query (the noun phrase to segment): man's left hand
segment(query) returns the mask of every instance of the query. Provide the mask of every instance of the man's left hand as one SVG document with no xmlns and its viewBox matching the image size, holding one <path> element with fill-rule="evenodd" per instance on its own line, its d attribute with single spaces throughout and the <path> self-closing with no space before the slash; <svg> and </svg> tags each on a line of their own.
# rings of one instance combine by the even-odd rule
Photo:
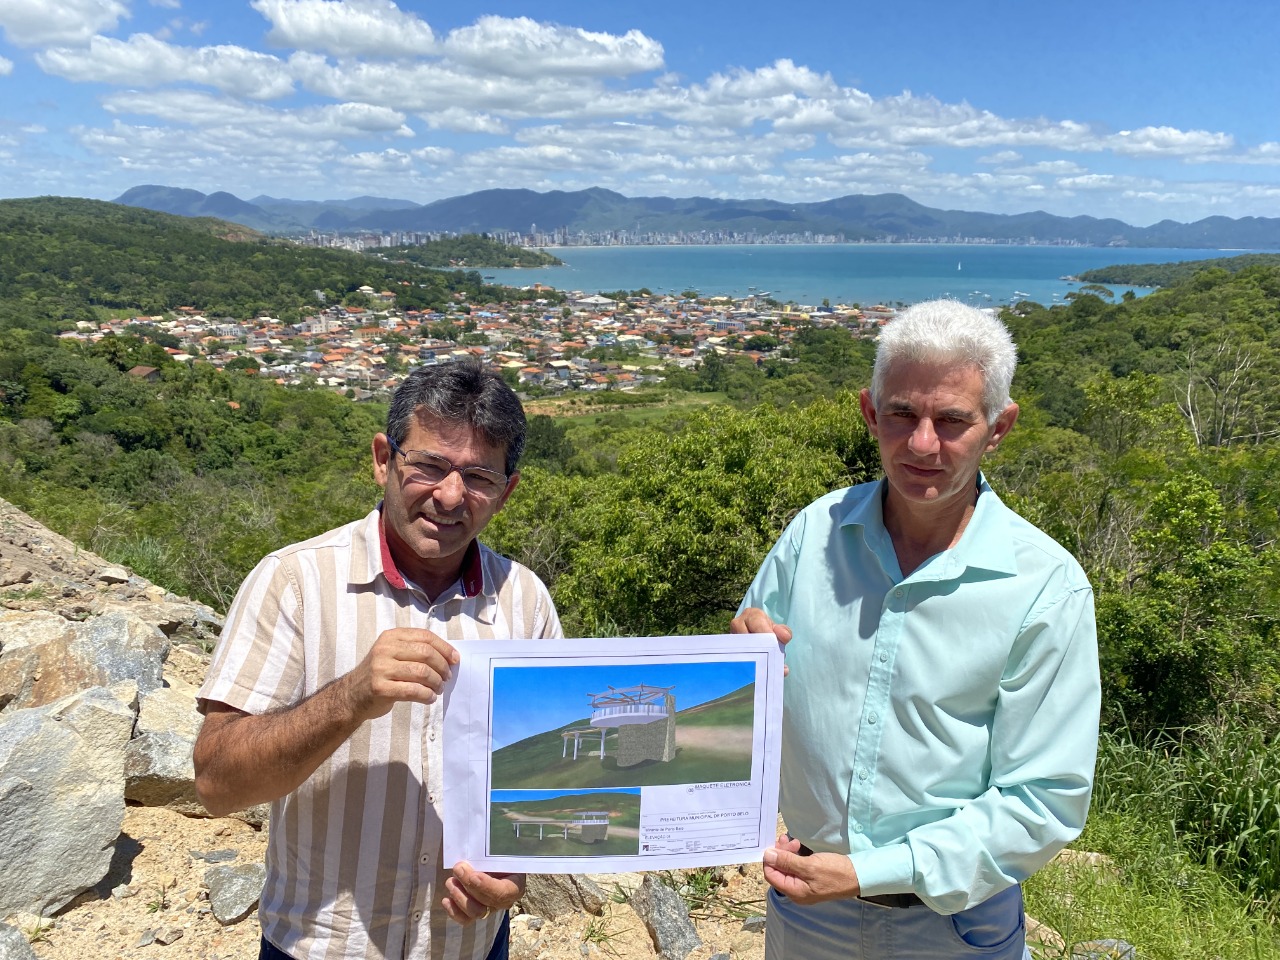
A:
<svg viewBox="0 0 1280 960">
<path fill-rule="evenodd" d="M 466 925 L 489 916 L 492 911 L 506 911 L 523 895 L 525 888 L 525 874 L 488 874 L 479 871 L 463 860 L 453 867 L 453 876 L 446 879 L 445 890 L 447 895 L 443 897 L 441 903 L 448 916 L 456 922 Z"/>
<path fill-rule="evenodd" d="M 765 880 L 776 890 L 797 904 L 807 905 L 830 900 L 855 898 L 861 892 L 856 872 L 847 855 L 832 853 L 815 853 L 804 856 L 800 855 L 801 842 L 784 835 L 777 840 L 774 847 L 765 851 L 763 856 Z"/>
</svg>

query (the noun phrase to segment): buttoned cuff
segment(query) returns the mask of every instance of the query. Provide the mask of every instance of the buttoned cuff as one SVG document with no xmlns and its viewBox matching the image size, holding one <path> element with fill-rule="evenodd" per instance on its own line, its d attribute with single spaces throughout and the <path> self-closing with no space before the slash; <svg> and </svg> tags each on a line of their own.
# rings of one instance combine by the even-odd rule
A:
<svg viewBox="0 0 1280 960">
<path fill-rule="evenodd" d="M 905 843 L 899 843 L 888 846 L 850 853 L 849 857 L 858 877 L 861 895 L 868 896 L 913 892 L 914 860 L 910 847 Z"/>
</svg>

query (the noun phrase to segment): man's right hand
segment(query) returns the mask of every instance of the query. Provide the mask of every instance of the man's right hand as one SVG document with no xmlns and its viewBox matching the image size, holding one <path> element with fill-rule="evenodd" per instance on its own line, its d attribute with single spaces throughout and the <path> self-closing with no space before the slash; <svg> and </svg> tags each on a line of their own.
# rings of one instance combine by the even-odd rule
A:
<svg viewBox="0 0 1280 960">
<path fill-rule="evenodd" d="M 730 632 L 735 634 L 758 633 L 772 633 L 777 637 L 778 641 L 784 645 L 792 639 L 792 630 L 784 624 L 776 624 L 761 608 L 748 608 L 730 622 Z"/>
<path fill-rule="evenodd" d="M 385 716 L 397 702 L 411 701 L 430 705 L 435 701 L 444 683 L 451 675 L 451 668 L 459 662 L 460 656 L 454 647 L 431 631 L 415 628 L 394 628 L 381 633 L 363 660 L 342 682 L 348 686 L 354 711 L 362 721 Z"/>
</svg>

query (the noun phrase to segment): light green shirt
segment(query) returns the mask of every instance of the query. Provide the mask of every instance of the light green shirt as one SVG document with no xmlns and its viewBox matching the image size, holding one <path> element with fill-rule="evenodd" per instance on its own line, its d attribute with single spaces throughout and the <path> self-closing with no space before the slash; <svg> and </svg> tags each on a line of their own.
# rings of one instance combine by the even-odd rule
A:
<svg viewBox="0 0 1280 960">
<path fill-rule="evenodd" d="M 979 476 L 976 510 L 957 545 L 932 557 L 904 579 L 882 518 L 882 481 L 833 492 L 811 504 L 788 526 L 764 562 L 741 606 L 761 608 L 794 632 L 787 649 L 780 808 L 790 833 L 816 851 L 849 853 L 864 895 L 914 892 L 940 914 L 967 909 L 1033 873 L 1082 830 L 1089 804 L 1097 746 L 1100 694 L 1092 589 L 1068 551 L 1006 507 Z"/>
</svg>

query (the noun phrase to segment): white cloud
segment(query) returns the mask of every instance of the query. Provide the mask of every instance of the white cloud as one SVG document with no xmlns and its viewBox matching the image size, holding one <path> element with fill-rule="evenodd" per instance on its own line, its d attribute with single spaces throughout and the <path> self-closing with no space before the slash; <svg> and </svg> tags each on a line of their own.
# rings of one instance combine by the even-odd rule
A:
<svg viewBox="0 0 1280 960">
<path fill-rule="evenodd" d="M 52 43 L 67 44 L 83 44 L 100 31 L 115 28 L 120 20 L 129 16 L 127 5 L 116 0 L 7 0 L 0 4 L 0 25 L 9 41 L 20 46 L 39 46 Z"/>
<path fill-rule="evenodd" d="M 88 51 L 66 48 L 54 48 L 35 55 L 37 62 L 44 71 L 70 80 L 100 82 L 135 87 L 156 87 L 183 82 L 200 83 L 228 93 L 253 99 L 268 99 L 284 96 L 293 91 L 293 83 L 282 61 L 273 56 L 231 45 L 190 48 L 168 44 L 147 34 L 135 34 L 125 41 L 99 36 L 92 39 Z"/>
<path fill-rule="evenodd" d="M 546 125 L 520 129 L 515 136 L 520 143 L 531 145 L 540 144 L 545 145 L 572 142 L 589 145 L 596 150 L 608 150 L 620 153 L 661 151 L 689 155 L 729 155 L 742 153 L 748 144 L 739 131 L 729 127 L 697 127 L 689 125 L 662 126 L 651 124 L 614 122 L 600 125 Z M 756 156 L 772 158 L 784 153 L 812 149 L 816 140 L 810 135 L 788 135 L 769 132 L 752 137 L 749 142 L 750 152 Z"/>
<path fill-rule="evenodd" d="M 993 154 L 977 158 L 976 162 L 981 164 L 998 165 L 1003 165 L 1019 163 L 1023 159 L 1022 154 L 1011 150 L 1004 150 Z"/>
<path fill-rule="evenodd" d="M 199 183 L 208 189 L 210 184 L 225 184 L 234 179 L 244 182 L 292 184 L 295 191 L 317 188 L 324 183 L 322 168 L 335 152 L 333 144 L 316 140 L 303 151 L 292 137 L 263 137 L 259 131 L 230 126 L 211 129 L 130 125 L 117 121 L 108 129 L 72 128 L 72 132 L 86 149 L 97 155 L 110 158 L 127 174 L 161 172 L 169 182 L 186 186 Z M 230 189 L 220 185 L 212 189 Z"/>
<path fill-rule="evenodd" d="M 1109 140 L 1108 146 L 1118 154 L 1133 156 L 1177 156 L 1202 157 L 1227 153 L 1235 148 L 1234 138 L 1227 134 L 1198 130 L 1185 131 L 1170 127 L 1146 127 L 1132 131 L 1124 130 Z"/>
<path fill-rule="evenodd" d="M 181 0 L 148 0 L 152 6 L 168 9 L 181 9 Z"/>
<path fill-rule="evenodd" d="M 0 56 L 0 76 L 8 76 L 13 72 L 14 64 L 11 60 Z"/>
<path fill-rule="evenodd" d="M 432 129 L 442 129 L 455 132 L 468 133 L 481 133 L 495 135 L 503 135 L 509 132 L 509 127 L 505 122 L 487 113 L 452 106 L 440 111 L 422 114 L 423 118 Z"/>
<path fill-rule="evenodd" d="M 434 62 L 405 64 L 360 62 L 332 63 L 316 54 L 298 53 L 289 58 L 291 74 L 311 92 L 327 97 L 375 103 L 429 116 L 450 110 L 492 114 L 500 118 L 558 117 L 609 113 L 611 99 L 595 80 L 546 77 L 533 81 L 464 70 L 450 64 Z"/>
<path fill-rule="evenodd" d="M 280 46 L 309 51 L 325 51 L 341 57 L 368 56 L 397 57 L 426 55 L 435 51 L 436 41 L 430 25 L 414 15 L 403 12 L 390 0 L 252 0 L 250 5 L 272 24 L 267 40 Z"/>
<path fill-rule="evenodd" d="M 358 103 L 331 104 L 287 110 L 278 110 L 258 104 L 246 104 L 230 98 L 213 96 L 196 91 L 171 90 L 152 93 L 132 92 L 111 94 L 104 99 L 104 107 L 111 113 L 149 116 L 168 123 L 193 126 L 223 136 L 234 130 L 236 137 L 247 135 L 267 139 L 296 139 L 298 143 L 310 143 L 317 140 L 336 143 L 350 137 L 387 136 L 412 137 L 414 132 L 405 124 L 405 115 L 388 108 Z"/>
<path fill-rule="evenodd" d="M 453 30 L 445 39 L 442 52 L 452 61 L 489 72 L 519 77 L 540 77 L 549 74 L 559 75 L 623 76 L 662 68 L 664 51 L 662 45 L 635 29 L 621 36 L 538 22 L 526 17 L 512 18 L 481 16 L 474 25 Z"/>
</svg>

